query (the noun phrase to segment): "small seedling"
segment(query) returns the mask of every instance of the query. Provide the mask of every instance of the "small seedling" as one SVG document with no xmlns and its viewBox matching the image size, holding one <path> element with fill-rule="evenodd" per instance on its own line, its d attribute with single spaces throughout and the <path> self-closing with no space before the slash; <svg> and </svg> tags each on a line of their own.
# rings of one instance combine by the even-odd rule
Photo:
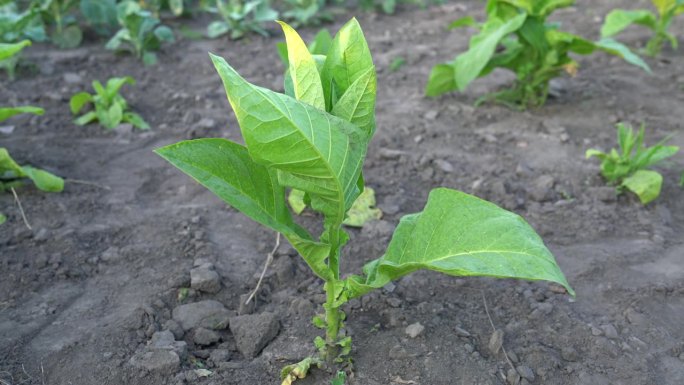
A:
<svg viewBox="0 0 684 385">
<path fill-rule="evenodd" d="M 356 19 L 352 19 L 337 33 L 322 63 L 314 58 L 299 35 L 287 24 L 281 22 L 287 44 L 289 73 L 292 80 L 294 97 L 253 85 L 240 76 L 223 58 L 211 55 L 239 124 L 246 146 L 223 139 L 202 139 L 179 142 L 156 150 L 158 154 L 206 187 L 232 206 L 260 224 L 282 234 L 299 253 L 317 277 L 323 280 L 326 297 L 323 313 L 313 318 L 314 325 L 325 330 L 325 338 L 318 336 L 314 341 L 318 354 L 284 368 L 282 373 L 283 385 L 306 375 L 312 365 L 335 370 L 336 365 L 346 361 L 351 350 L 351 337 L 343 333 L 345 316 L 340 307 L 345 303 L 416 270 L 427 269 L 455 276 L 483 276 L 553 281 L 573 292 L 549 251 L 535 232 L 522 218 L 493 204 L 456 190 L 437 188 L 430 193 L 424 211 L 402 217 L 384 256 L 366 263 L 362 275 L 341 276 L 342 248 L 350 239 L 342 225 L 365 184 L 362 171 L 367 149 L 375 129 L 376 72 L 366 40 Z M 296 189 L 305 193 L 309 207 L 321 215 L 323 232 L 316 237 L 294 221 L 286 202 L 286 189 Z"/>
<path fill-rule="evenodd" d="M 5 69 L 7 73 L 10 80 L 13 80 L 15 76 L 16 67 L 19 60 L 20 54 L 23 49 L 31 45 L 31 42 L 28 40 L 24 40 L 17 43 L 0 43 L 0 68 Z"/>
<path fill-rule="evenodd" d="M 76 18 L 69 13 L 77 5 L 77 0 L 38 0 L 37 5 L 40 13 L 45 23 L 54 26 L 54 31 L 50 33 L 52 42 L 62 48 L 73 48 L 78 46 L 82 40 L 82 32 L 78 24 Z"/>
<path fill-rule="evenodd" d="M 556 10 L 574 4 L 574 0 L 550 0 L 528 1 L 488 0 L 486 9 L 488 17 L 484 23 L 478 23 L 471 16 L 456 20 L 449 28 L 472 27 L 478 29 L 479 33 L 470 40 L 469 50 L 455 58 L 452 62 L 439 64 L 432 69 L 425 92 L 429 96 L 435 96 L 455 90 L 464 91 L 474 79 L 490 74 L 496 67 L 512 71 L 516 76 L 516 80 L 512 88 L 483 97 L 478 103 L 484 100 L 494 100 L 516 108 L 543 105 L 547 98 L 550 80 L 560 76 L 564 72 L 575 75 L 579 64 L 571 58 L 570 54 L 588 55 L 598 50 L 619 56 L 628 62 L 650 72 L 648 65 L 625 46 L 609 38 L 593 42 L 571 33 L 560 31 L 558 24 L 547 22 L 547 18 Z"/>
<path fill-rule="evenodd" d="M 632 24 L 640 25 L 648 28 L 653 31 L 653 35 L 646 45 L 645 53 L 650 56 L 657 56 L 660 52 L 665 42 L 669 42 L 673 49 L 677 49 L 678 41 L 676 36 L 668 31 L 676 16 L 684 13 L 684 0 L 651 0 L 658 14 L 646 9 L 641 9 L 629 10 L 617 9 L 613 10 L 607 15 L 601 30 L 601 36 L 605 38 L 617 35 Z"/>
<path fill-rule="evenodd" d="M 285 5 L 288 9 L 283 13 L 283 17 L 289 21 L 295 27 L 303 26 L 318 25 L 324 22 L 328 22 L 334 20 L 331 14 L 325 10 L 326 0 L 286 0 Z"/>
<path fill-rule="evenodd" d="M 255 32 L 268 37 L 268 32 L 263 28 L 263 24 L 278 17 L 278 12 L 271 8 L 269 0 L 250 0 L 245 2 L 241 0 L 216 0 L 216 6 L 212 11 L 217 13 L 221 16 L 222 20 L 212 22 L 207 29 L 207 34 L 209 38 L 216 38 L 229 33 L 231 39 L 239 39 L 249 32 Z"/>
<path fill-rule="evenodd" d="M 406 63 L 405 59 L 402 57 L 396 57 L 391 62 L 389 67 L 390 71 L 394 72 L 398 71 L 401 67 L 405 65 Z"/>
<path fill-rule="evenodd" d="M 676 146 L 664 146 L 669 137 L 651 147 L 645 147 L 644 142 L 645 125 L 642 124 L 636 136 L 632 127 L 626 124 L 620 123 L 616 125 L 619 150 L 613 148 L 608 154 L 596 149 L 586 150 L 586 159 L 595 156 L 601 161 L 601 173 L 608 183 L 617 186 L 617 192 L 621 193 L 626 189 L 635 193 L 643 204 L 647 204 L 657 198 L 660 194 L 663 179 L 661 174 L 649 168 L 676 154 L 680 148 Z"/>
<path fill-rule="evenodd" d="M 122 123 L 131 123 L 134 127 L 144 130 L 149 129 L 149 125 L 145 122 L 141 116 L 128 110 L 128 104 L 124 98 L 119 93 L 121 87 L 125 84 L 135 85 L 135 81 L 132 77 L 110 78 L 104 87 L 98 80 L 93 81 L 92 86 L 96 94 L 91 94 L 87 92 L 81 92 L 74 95 L 70 101 L 71 114 L 76 115 L 87 105 L 92 104 L 94 109 L 77 118 L 74 122 L 79 125 L 85 125 L 97 120 L 102 125 L 108 129 L 112 129 Z"/>
<path fill-rule="evenodd" d="M 121 28 L 106 44 L 107 49 L 118 51 L 123 51 L 127 50 L 133 53 L 147 65 L 155 64 L 157 60 L 157 55 L 152 51 L 158 51 L 163 42 L 172 42 L 175 40 L 171 29 L 164 25 L 160 25 L 160 21 L 147 10 L 142 9 L 138 3 L 130 1 L 125 1 L 117 5 L 117 19 Z"/>
<path fill-rule="evenodd" d="M 21 166 L 12 158 L 6 148 L 0 147 L 0 192 L 11 191 L 16 195 L 14 189 L 22 186 L 27 179 L 32 181 L 38 189 L 48 192 L 61 192 L 64 187 L 64 180 L 44 170 L 27 165 Z M 12 116 L 23 113 L 30 113 L 38 115 L 42 115 L 45 111 L 41 108 L 30 106 L 22 106 L 20 107 L 14 107 L 0 108 L 0 122 L 4 121 Z M 6 217 L 0 212 L 0 224 L 6 221 Z M 24 219 L 28 227 L 28 222 Z"/>
</svg>

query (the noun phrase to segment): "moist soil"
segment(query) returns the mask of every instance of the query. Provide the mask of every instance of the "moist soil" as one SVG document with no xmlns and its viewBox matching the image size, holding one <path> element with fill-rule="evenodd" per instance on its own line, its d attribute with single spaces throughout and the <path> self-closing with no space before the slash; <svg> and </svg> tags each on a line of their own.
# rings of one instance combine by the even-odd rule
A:
<svg viewBox="0 0 684 385">
<path fill-rule="evenodd" d="M 684 165 L 684 153 L 657 170 L 665 174 L 662 196 L 644 208 L 633 195 L 618 196 L 600 179 L 597 161 L 583 159 L 588 147 L 615 147 L 615 122 L 647 123 L 649 144 L 673 134 L 673 143 L 684 147 L 684 52 L 666 48 L 659 59 L 649 59 L 653 76 L 603 53 L 581 58 L 578 76 L 553 82 L 553 96 L 544 107 L 521 112 L 494 105 L 472 106 L 478 97 L 510 82 L 511 75 L 500 71 L 475 83 L 467 92 L 426 99 L 422 92 L 431 67 L 465 50 L 471 30 L 446 31 L 447 23 L 466 14 L 482 14 L 482 2 L 470 1 L 426 8 L 401 7 L 395 15 L 358 13 L 378 69 L 377 133 L 371 144 L 364 172 L 368 186 L 374 187 L 383 218 L 351 232 L 342 267 L 345 274 L 359 272 L 364 262 L 380 256 L 401 216 L 421 210 L 432 187 L 444 186 L 469 192 L 522 215 L 540 233 L 578 294 L 575 300 L 551 283 L 450 277 L 430 272 L 415 273 L 347 305 L 346 332 L 354 338 L 353 367 L 348 376 L 350 384 L 621 384 L 684 384 L 684 194 L 677 182 Z M 241 41 L 183 39 L 161 51 L 159 65 L 145 68 L 131 56 L 114 56 L 94 37 L 73 51 L 38 44 L 27 51 L 16 81 L 2 80 L 1 105 L 39 105 L 47 110 L 42 117 L 20 116 L 4 123 L 16 126 L 11 134 L 0 133 L 0 141 L 19 162 L 42 167 L 68 179 L 64 193 L 47 194 L 28 186 L 17 191 L 33 230 L 26 229 L 11 194 L 0 195 L 0 209 L 9 219 L 0 229 L 0 378 L 3 384 L 278 384 L 279 368 L 313 353 L 312 339 L 321 333 L 309 322 L 324 300 L 322 285 L 288 245 L 281 245 L 265 277 L 254 309 L 238 305 L 253 288 L 276 236 L 240 214 L 153 153 L 160 146 L 190 138 L 223 137 L 241 142 L 238 126 L 206 52 L 222 55 L 249 81 L 282 91 L 283 70 L 274 47 L 281 38 L 274 24 L 270 39 L 253 35 Z M 90 88 L 90 80 L 131 74 L 138 85 L 124 87 L 123 94 L 153 128 L 145 133 L 125 125 L 109 132 L 96 125 L 76 127 L 67 105 L 70 95 Z M 173 319 L 177 306 L 215 299 L 226 315 L 253 313 L 255 329 L 236 336 L 237 327 L 183 331 Z M 566 29 L 595 39 L 609 5 L 587 0 L 554 16 Z M 206 292 L 190 289 L 190 272 L 196 264 L 217 273 L 221 284 Z M 151 347 L 168 329 L 183 348 L 157 355 Z M 622 37 L 629 45 L 644 45 L 649 33 L 636 27 Z M 266 345 L 252 357 L 237 345 L 246 337 Z M 301 384 L 327 384 L 330 374 L 316 371 Z M 647 6 L 648 1 L 623 1 L 609 3 L 626 7 Z M 179 20 L 169 22 L 201 28 L 203 20 Z M 343 13 L 328 28 L 335 31 L 352 13 Z M 407 63 L 394 72 L 388 68 L 396 57 Z M 319 219 L 309 213 L 300 220 L 310 227 Z M 316 28 L 302 29 L 305 39 L 314 36 Z"/>
</svg>

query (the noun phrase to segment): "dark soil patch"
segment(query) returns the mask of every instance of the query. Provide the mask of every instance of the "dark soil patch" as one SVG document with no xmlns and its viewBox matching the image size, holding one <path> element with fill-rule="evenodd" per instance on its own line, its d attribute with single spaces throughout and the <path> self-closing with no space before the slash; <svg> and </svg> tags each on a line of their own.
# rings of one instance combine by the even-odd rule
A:
<svg viewBox="0 0 684 385">
<path fill-rule="evenodd" d="M 583 159 L 586 147 L 613 147 L 615 121 L 647 122 L 651 142 L 674 132 L 674 143 L 684 147 L 684 53 L 666 49 L 661 59 L 649 61 L 656 73 L 652 76 L 604 54 L 582 59 L 579 76 L 557 82 L 562 94 L 543 108 L 521 113 L 495 106 L 471 107 L 477 97 L 511 79 L 499 73 L 477 82 L 467 93 L 426 100 L 421 93 L 431 66 L 466 49 L 468 33 L 444 30 L 446 23 L 482 6 L 475 0 L 422 10 L 404 9 L 394 16 L 363 14 L 359 16 L 379 70 L 378 128 L 364 173 L 385 213 L 383 220 L 351 233 L 352 240 L 345 251 L 344 272 L 358 272 L 364 261 L 381 255 L 400 216 L 421 210 L 430 189 L 443 185 L 475 194 L 524 215 L 544 238 L 578 294 L 575 301 L 548 284 L 482 279 L 458 279 L 425 272 L 409 276 L 348 306 L 348 330 L 355 342 L 353 384 L 503 384 L 507 381 L 534 384 L 681 384 L 684 380 L 684 198 L 676 182 L 684 164 L 681 153 L 663 171 L 666 180 L 661 198 L 644 208 L 631 195 L 614 199 L 598 176 L 598 164 Z M 18 117 L 9 122 L 18 128 L 10 135 L 0 134 L 0 142 L 19 161 L 41 166 L 68 178 L 93 182 L 99 186 L 69 183 L 62 194 L 45 194 L 28 187 L 19 192 L 34 231 L 25 230 L 10 194 L 0 195 L 0 211 L 8 214 L 8 222 L 0 227 L 0 379 L 9 384 L 278 384 L 278 369 L 311 353 L 316 330 L 309 323 L 322 300 L 322 286 L 288 247 L 282 247 L 259 295 L 255 313 L 273 312 L 279 320 L 278 334 L 254 360 L 243 357 L 230 330 L 182 332 L 171 313 L 179 304 L 179 288 L 188 287 L 194 263 L 210 263 L 221 278 L 221 289 L 213 295 L 189 291 L 183 303 L 212 299 L 224 305 L 232 317 L 239 309 L 240 296 L 250 291 L 275 237 L 223 203 L 151 152 L 162 145 L 193 137 L 224 137 L 239 141 L 240 133 L 206 51 L 222 55 L 250 81 L 281 90 L 282 70 L 274 47 L 280 36 L 270 38 L 254 36 L 242 41 L 181 41 L 160 54 L 160 65 L 146 69 L 131 57 L 116 57 L 94 41 L 77 50 L 59 51 L 49 46 L 35 46 L 25 57 L 37 66 L 0 88 L 1 105 L 35 104 L 47 109 L 44 117 Z M 139 83 L 123 93 L 152 126 L 151 132 L 104 132 L 98 126 L 75 127 L 68 110 L 68 98 L 94 80 L 132 74 Z M 557 14 L 569 30 L 597 32 L 608 4 L 583 0 L 578 7 Z M 142 369 L 138 363 L 151 342 L 169 337 L 162 330 L 170 330 L 188 351 L 176 362 L 166 352 L 147 357 Z M 512 372 L 504 356 L 488 349 L 492 330 L 483 304 L 485 296 L 493 323 L 504 332 L 503 345 L 518 374 Z M 644 43 L 647 35 L 637 28 L 626 36 L 629 43 Z M 414 339 L 404 329 L 417 322 L 426 329 Z M 395 73 L 388 67 L 397 56 L 408 63 Z M 328 383 L 320 372 L 301 384 Z M 80 84 L 64 82 L 66 72 L 81 76 Z M 207 367 L 213 374 L 203 379 L 195 369 Z M 273 323 L 265 323 L 268 333 L 275 331 Z"/>
</svg>

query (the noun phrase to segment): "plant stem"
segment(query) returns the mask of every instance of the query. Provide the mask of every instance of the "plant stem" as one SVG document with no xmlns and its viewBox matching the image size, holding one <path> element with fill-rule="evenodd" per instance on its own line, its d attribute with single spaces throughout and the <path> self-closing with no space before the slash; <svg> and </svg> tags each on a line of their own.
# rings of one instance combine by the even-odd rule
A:
<svg viewBox="0 0 684 385">
<path fill-rule="evenodd" d="M 324 306 L 326 318 L 326 349 L 324 358 L 328 365 L 332 366 L 333 362 L 338 355 L 338 348 L 337 344 L 340 325 L 340 313 L 338 308 L 335 304 L 336 300 L 336 284 L 339 279 L 339 257 L 341 222 L 330 227 L 329 240 L 331 247 L 328 259 L 328 266 L 333 274 L 333 279 L 326 282 L 324 288 L 326 295 L 326 302 Z"/>
</svg>

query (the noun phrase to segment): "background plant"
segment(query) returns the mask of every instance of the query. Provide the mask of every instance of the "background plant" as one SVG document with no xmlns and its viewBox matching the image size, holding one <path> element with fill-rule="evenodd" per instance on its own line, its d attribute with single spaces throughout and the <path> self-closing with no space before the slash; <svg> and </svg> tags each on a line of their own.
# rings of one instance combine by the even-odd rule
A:
<svg viewBox="0 0 684 385">
<path fill-rule="evenodd" d="M 114 31 L 117 25 L 117 13 L 116 0 L 81 0 L 79 6 L 80 11 L 87 23 L 100 35 L 107 36 L 113 31 Z"/>
<path fill-rule="evenodd" d="M 643 204 L 647 204 L 657 198 L 660 194 L 663 178 L 661 174 L 656 171 L 647 169 L 676 154 L 680 148 L 676 146 L 664 146 L 669 139 L 668 137 L 651 147 L 644 146 L 645 125 L 642 124 L 636 136 L 632 127 L 620 122 L 617 126 L 617 135 L 619 150 L 613 149 L 607 153 L 594 149 L 587 150 L 586 159 L 595 156 L 601 160 L 601 173 L 608 183 L 616 185 L 619 194 L 626 189 L 635 193 Z"/>
<path fill-rule="evenodd" d="M 106 43 L 106 48 L 118 51 L 127 50 L 133 53 L 147 65 L 151 65 L 156 63 L 157 59 L 156 54 L 152 51 L 158 51 L 163 42 L 174 42 L 174 37 L 173 32 L 167 26 L 161 25 L 159 19 L 153 16 L 149 11 L 142 9 L 139 4 L 131 1 L 125 1 L 117 5 L 117 20 L 122 28 Z"/>
<path fill-rule="evenodd" d="M 622 57 L 625 60 L 650 72 L 648 65 L 625 46 L 611 39 L 603 39 L 597 42 L 591 42 L 579 36 L 559 30 L 557 24 L 549 24 L 546 20 L 553 11 L 574 4 L 574 0 L 488 0 L 486 8 L 488 19 L 480 25 L 471 17 L 462 18 L 451 24 L 451 28 L 470 26 L 478 29 L 479 33 L 471 38 L 468 51 L 458 56 L 451 62 L 439 64 L 432 69 L 426 88 L 426 94 L 431 97 L 455 90 L 462 91 L 476 78 L 488 75 L 497 67 L 512 71 L 516 76 L 516 80 L 511 88 L 485 97 L 521 108 L 545 104 L 550 80 L 564 73 L 575 74 L 579 65 L 569 54 L 587 55 L 599 50 Z"/>
<path fill-rule="evenodd" d="M 287 9 L 283 14 L 283 17 L 287 20 L 295 27 L 301 26 L 318 25 L 323 22 L 327 22 L 332 21 L 333 18 L 331 13 L 326 10 L 326 0 L 285 0 L 284 4 Z"/>
<path fill-rule="evenodd" d="M 92 86 L 96 94 L 91 94 L 87 92 L 81 92 L 74 95 L 70 101 L 70 106 L 72 114 L 76 115 L 87 105 L 92 104 L 94 109 L 77 118 L 74 122 L 79 125 L 84 125 L 97 120 L 101 124 L 108 129 L 112 129 L 122 123 L 130 123 L 135 127 L 144 130 L 149 129 L 149 125 L 144 120 L 141 116 L 128 110 L 128 104 L 124 98 L 119 93 L 122 86 L 126 84 L 134 85 L 135 81 L 132 77 L 111 78 L 107 82 L 105 87 L 97 80 L 93 81 Z"/>
<path fill-rule="evenodd" d="M 672 47 L 676 49 L 678 45 L 677 37 L 668 31 L 676 16 L 684 13 L 684 0 L 651 0 L 657 11 L 657 14 L 649 10 L 643 9 L 630 10 L 616 9 L 612 11 L 607 15 L 601 30 L 601 36 L 605 38 L 617 35 L 632 24 L 640 25 L 648 28 L 653 31 L 653 35 L 648 42 L 645 49 L 646 54 L 650 56 L 655 56 L 659 54 L 665 42 L 669 42 Z"/>
<path fill-rule="evenodd" d="M 23 49 L 31 45 L 31 42 L 28 40 L 24 40 L 16 43 L 0 43 L 0 68 L 4 69 L 7 73 L 10 80 L 14 79 L 15 75 L 16 67 L 19 60 L 20 54 Z"/>
<path fill-rule="evenodd" d="M 207 35 L 211 38 L 215 38 L 229 33 L 231 39 L 238 39 L 244 36 L 248 32 L 255 32 L 268 37 L 268 33 L 263 27 L 263 23 L 271 21 L 278 18 L 278 12 L 271 7 L 269 0 L 251 0 L 247 1 L 237 0 L 216 0 L 216 7 L 209 10 L 218 14 L 222 19 L 211 23 L 207 29 Z"/>
<path fill-rule="evenodd" d="M 339 307 L 349 301 L 415 270 L 429 269 L 456 276 L 473 275 L 549 280 L 559 283 L 572 292 L 553 257 L 534 230 L 518 216 L 468 194 L 444 188 L 433 189 L 423 212 L 402 217 L 385 255 L 366 264 L 362 275 L 340 276 L 341 250 L 350 238 L 341 225 L 348 211 L 363 189 L 362 168 L 368 145 L 375 130 L 376 73 L 366 41 L 357 20 L 352 19 L 337 33 L 320 68 L 298 34 L 287 24 L 281 23 L 286 37 L 289 67 L 295 97 L 252 85 L 240 76 L 223 58 L 211 55 L 239 124 L 246 146 L 223 139 L 201 139 L 182 142 L 158 149 L 157 153 L 247 216 L 286 237 L 317 276 L 323 280 L 327 300 L 323 306 L 325 314 L 314 317 L 314 325 L 325 329 L 325 338 L 317 337 L 314 342 L 320 354 L 287 367 L 283 371 L 284 385 L 304 376 L 311 365 L 332 365 L 343 360 L 351 348 L 351 338 L 342 333 L 345 316 Z M 311 208 L 323 216 L 323 231 L 317 238 L 294 222 L 285 200 L 287 187 L 303 191 L 307 196 Z"/>
<path fill-rule="evenodd" d="M 17 1 L 0 0 L 0 43 L 14 43 L 26 39 L 39 42 L 46 40 L 46 35 L 42 21 L 40 19 L 40 14 L 39 9 L 33 6 L 23 11 L 19 11 Z"/>
<path fill-rule="evenodd" d="M 61 192 L 64 187 L 64 180 L 44 170 L 27 165 L 21 166 L 11 157 L 8 150 L 4 147 L 0 147 L 0 192 L 11 190 L 15 194 L 14 189 L 23 186 L 27 179 L 32 181 L 38 189 L 48 192 Z M 44 110 L 40 108 L 32 106 L 21 106 L 19 107 L 4 107 L 0 108 L 0 123 L 17 114 L 30 113 L 40 115 L 44 114 Z M 5 223 L 6 217 L 0 212 L 0 224 Z"/>
<path fill-rule="evenodd" d="M 54 30 L 49 34 L 52 42 L 62 48 L 73 48 L 78 46 L 82 40 L 82 32 L 72 11 L 76 8 L 77 0 L 36 0 L 32 3 L 39 11 L 45 24 L 54 26 Z"/>
</svg>

